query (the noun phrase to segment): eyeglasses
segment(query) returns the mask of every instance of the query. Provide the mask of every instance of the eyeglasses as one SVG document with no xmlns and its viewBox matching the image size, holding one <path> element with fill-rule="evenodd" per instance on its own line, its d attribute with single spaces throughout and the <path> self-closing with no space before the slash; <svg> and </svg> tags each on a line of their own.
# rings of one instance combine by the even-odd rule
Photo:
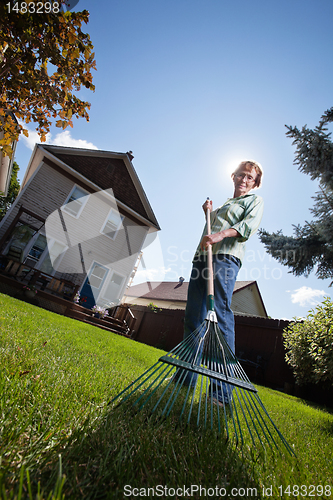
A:
<svg viewBox="0 0 333 500">
<path fill-rule="evenodd" d="M 251 175 L 243 173 L 238 173 L 240 174 L 235 174 L 236 177 L 243 179 L 245 179 L 247 183 L 253 182 L 255 181 L 254 177 Z"/>
</svg>

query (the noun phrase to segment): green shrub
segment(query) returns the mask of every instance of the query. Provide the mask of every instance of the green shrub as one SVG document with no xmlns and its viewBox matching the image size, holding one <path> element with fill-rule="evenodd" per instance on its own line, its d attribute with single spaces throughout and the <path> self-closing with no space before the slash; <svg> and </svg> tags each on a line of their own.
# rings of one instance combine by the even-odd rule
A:
<svg viewBox="0 0 333 500">
<path fill-rule="evenodd" d="M 283 334 L 284 340 L 284 345 L 287 351 L 286 358 L 287 363 L 293 368 L 295 378 L 298 384 L 315 383 L 332 384 L 333 380 L 333 302 L 327 297 L 323 302 L 314 309 L 310 311 L 306 319 L 301 321 L 296 321 L 284 330 Z"/>
</svg>

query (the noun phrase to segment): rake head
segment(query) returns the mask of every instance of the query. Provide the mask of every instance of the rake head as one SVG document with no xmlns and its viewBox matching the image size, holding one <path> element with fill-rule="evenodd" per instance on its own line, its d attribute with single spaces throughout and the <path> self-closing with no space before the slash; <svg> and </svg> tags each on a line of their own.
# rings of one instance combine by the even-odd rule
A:
<svg viewBox="0 0 333 500">
<path fill-rule="evenodd" d="M 267 444 L 280 450 L 281 444 L 290 454 L 294 454 L 292 449 L 274 423 L 257 394 L 257 390 L 250 381 L 241 365 L 229 347 L 224 335 L 218 326 L 215 311 L 209 311 L 205 321 L 199 328 L 167 354 L 109 402 L 122 404 L 128 401 L 139 410 L 145 408 L 161 417 L 169 417 L 171 413 L 178 416 L 179 420 L 187 424 L 205 428 L 209 427 L 225 435 L 226 439 L 234 438 L 236 442 L 243 444 L 248 437 L 254 446 Z"/>
</svg>

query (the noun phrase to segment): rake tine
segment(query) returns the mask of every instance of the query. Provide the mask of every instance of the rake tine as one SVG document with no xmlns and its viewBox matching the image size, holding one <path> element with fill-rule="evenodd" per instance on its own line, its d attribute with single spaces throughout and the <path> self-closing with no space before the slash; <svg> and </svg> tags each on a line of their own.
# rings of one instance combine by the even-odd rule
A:
<svg viewBox="0 0 333 500">
<path fill-rule="evenodd" d="M 119 398 L 121 397 L 121 395 L 128 391 L 135 384 L 140 380 L 148 373 L 152 370 L 158 365 L 160 365 L 160 362 L 158 361 L 151 367 L 147 370 L 139 377 L 135 380 L 128 386 L 122 391 L 113 398 L 108 404 L 111 404 Z M 146 380 L 150 378 L 149 376 L 148 378 L 144 380 L 142 384 L 141 384 L 128 395 L 125 399 L 121 401 L 121 403 L 125 402 L 131 394 L 137 390 Z M 159 367 L 150 375 L 151 376 L 157 371 Z"/>
<path fill-rule="evenodd" d="M 209 387 L 208 384 L 208 379 L 206 379 L 205 403 L 204 424 L 205 429 L 207 425 L 207 421 L 209 417 L 209 394 L 211 391 L 211 383 Z M 201 365 L 206 367 L 210 367 L 209 364 L 209 335 L 207 340 L 206 338 L 204 353 L 203 351 L 203 357 Z M 206 332 L 209 332 L 210 326 L 211 325 L 210 321 L 207 321 L 207 325 Z M 210 397 L 211 403 L 212 401 L 212 395 L 211 393 Z"/>
<path fill-rule="evenodd" d="M 239 441 L 238 436 L 239 435 L 241 442 L 242 446 L 244 442 L 242 430 L 236 405 L 233 397 L 229 406 L 232 417 L 232 420 L 234 428 L 236 440 L 237 445 Z M 235 392 L 237 396 L 238 400 L 239 400 L 238 392 L 238 388 L 235 388 Z M 230 390 L 228 386 L 228 390 L 231 398 Z M 237 425 L 235 424 L 238 424 L 238 433 L 237 430 Z M 236 416 L 236 421 L 235 419 L 234 412 Z"/>
<path fill-rule="evenodd" d="M 260 421 L 260 419 L 261 419 L 264 426 L 265 427 L 268 434 L 271 438 L 276 448 L 280 451 L 279 447 L 276 441 L 263 416 L 261 411 L 259 410 L 262 410 L 273 426 L 274 428 L 274 424 L 267 413 L 264 406 L 260 400 L 260 399 L 256 394 L 256 398 L 253 398 L 252 394 L 250 398 L 248 394 L 246 396 L 251 404 L 252 410 L 257 419 L 262 430 L 264 435 L 269 443 L 269 439 Z M 257 402 L 260 403 L 261 408 L 262 409 L 258 408 Z M 254 410 L 253 406 L 254 404 L 255 408 Z M 279 435 L 279 431 L 276 429 L 278 432 Z"/>
<path fill-rule="evenodd" d="M 260 427 L 271 449 L 273 449 L 273 448 L 269 440 L 269 438 L 267 434 L 268 433 L 276 447 L 279 450 L 278 444 L 276 442 L 259 409 L 256 403 L 254 398 L 248 396 L 250 395 L 246 394 L 246 397 L 248 401 L 254 415 L 257 420 Z M 259 440 L 261 441 L 259 433 L 255 424 L 253 420 L 253 422 L 254 426 L 256 430 Z M 261 424 L 259 417 L 263 420 Z M 253 404 L 255 406 L 255 410 L 253 406 Z M 266 430 L 266 432 L 264 428 L 265 426 Z M 263 422 L 264 426 L 262 425 Z"/>
<path fill-rule="evenodd" d="M 142 394 L 133 404 L 133 405 L 137 405 L 139 402 L 155 384 L 159 379 L 163 376 L 163 379 L 158 383 L 154 389 L 147 398 L 141 405 L 139 408 L 140 411 L 143 407 L 149 400 L 157 390 L 163 382 L 167 376 L 172 372 L 173 367 L 169 368 L 168 366 L 169 369 L 165 375 L 164 377 L 163 375 L 165 371 L 167 370 L 165 369 L 163 370 L 158 377 L 151 382 L 151 383 L 145 390 Z M 167 386 L 167 387 L 170 385 L 171 381 L 172 380 L 170 380 Z M 148 380 L 147 378 L 146 381 Z"/>
<path fill-rule="evenodd" d="M 218 429 L 219 434 L 221 431 L 220 414 L 220 406 L 221 405 L 217 404 L 217 415 Z M 218 392 L 218 384 L 215 380 L 215 388 L 217 394 Z M 224 409 L 224 404 L 223 407 Z"/>
<path fill-rule="evenodd" d="M 218 428 L 220 432 L 219 410 L 218 395 L 218 390 L 217 383 L 216 379 L 210 379 L 210 385 L 209 389 L 210 395 L 210 404 L 211 424 L 211 428 L 213 428 L 213 412 L 215 404 L 214 405 L 215 401 L 214 401 L 216 398 L 216 406 L 217 410 L 216 412 L 217 414 Z M 215 360 L 214 362 L 213 360 L 213 365 L 210 369 L 214 369 Z"/>
<path fill-rule="evenodd" d="M 219 353 L 215 348 L 215 352 L 213 348 L 214 347 L 216 346 L 216 340 L 213 336 L 213 340 L 214 346 L 212 346 L 213 353 L 212 354 L 212 358 L 213 360 L 212 365 L 212 370 L 218 372 L 216 373 L 221 373 L 221 366 L 219 358 Z M 217 397 L 217 414 L 218 428 L 219 434 L 221 430 L 220 417 L 220 406 L 218 403 L 218 393 L 219 391 L 218 384 L 217 380 L 212 380 L 211 383 L 212 389 L 215 384 L 215 389 Z M 213 414 L 213 390 L 212 392 L 212 416 Z M 221 393 L 223 393 L 222 384 L 221 385 Z M 214 352 L 218 354 L 214 356 Z M 222 373 L 223 371 L 223 366 L 222 368 Z M 224 404 L 223 407 L 224 409 Z M 225 408 L 224 411 L 225 413 Z"/>
<path fill-rule="evenodd" d="M 283 443 L 289 452 L 290 454 L 295 456 L 295 453 L 287 441 L 279 430 L 274 422 L 271 418 L 267 411 L 258 394 L 255 394 L 255 398 L 260 406 L 262 410 L 270 422 L 280 438 Z M 276 447 L 279 449 L 277 445 L 276 443 Z"/>
<path fill-rule="evenodd" d="M 204 379 L 205 378 L 201 377 L 201 381 L 200 392 L 198 408 L 197 422 L 197 426 L 199 426 L 200 417 L 201 405 L 202 395 L 203 383 Z"/>
<path fill-rule="evenodd" d="M 214 328 L 216 336 L 217 340 L 218 339 L 220 350 L 222 354 L 223 368 L 223 372 L 227 377 L 227 366 L 225 356 L 225 350 L 219 337 L 218 332 L 218 327 L 215 323 L 215 328 Z"/>
<path fill-rule="evenodd" d="M 181 375 L 175 379 L 174 380 L 174 376 L 173 376 L 164 389 L 164 390 L 159 398 L 152 411 L 153 413 L 159 405 L 167 391 L 173 385 L 173 389 L 172 393 L 176 390 L 178 385 L 182 386 L 183 382 L 180 381 L 185 378 L 185 374 L 181 372 Z M 164 414 L 165 408 L 163 409 L 162 415 Z M 172 371 L 173 367 L 171 367 Z"/>
<path fill-rule="evenodd" d="M 219 351 L 222 355 L 222 362 L 219 366 L 218 372 L 223 373 L 227 376 L 228 371 L 227 367 L 227 363 L 225 355 L 225 350 L 220 339 L 220 335 L 224 335 L 215 323 L 214 329 L 216 336 L 220 349 Z M 222 395 L 225 387 L 227 391 L 228 395 L 228 400 L 231 402 L 229 406 L 232 419 L 236 436 L 236 441 L 238 444 L 238 435 L 237 428 L 233 412 L 232 405 L 232 392 L 229 384 L 224 383 L 220 382 L 220 388 Z M 227 420 L 227 416 L 225 404 L 223 406 L 224 411 L 225 425 L 227 435 L 227 439 L 229 439 L 229 428 Z M 242 442 L 243 442 L 243 438 L 242 434 L 236 406 L 235 407 L 235 411 L 238 425 Z M 220 369 L 222 367 L 222 372 Z"/>
<path fill-rule="evenodd" d="M 245 406 L 252 423 L 257 435 L 260 442 L 263 447 L 263 443 L 261 439 L 257 428 L 253 419 L 250 411 L 244 397 L 243 391 L 240 391 L 240 393 L 244 402 Z M 249 424 L 247 419 L 242 405 L 240 404 L 241 407 L 244 415 L 245 421 L 246 421 L 249 432 L 250 433 L 253 444 L 255 445 L 255 441 Z M 264 434 L 271 448 L 271 445 L 264 431 Z"/>
<path fill-rule="evenodd" d="M 178 395 L 181 389 L 184 384 L 186 377 L 187 374 L 185 370 L 183 370 L 184 374 L 183 372 L 181 379 L 176 383 L 174 388 L 166 404 L 162 413 L 162 415 L 163 415 L 171 401 L 172 397 L 176 390 L 177 386 L 178 384 L 179 386 L 178 390 L 170 406 L 170 408 L 166 416 L 168 416 L 170 413 Z M 187 393 L 189 392 L 194 375 L 194 373 L 193 372 L 190 381 L 190 385 L 189 385 Z M 185 400 L 184 404 L 186 404 L 187 398 L 185 398 Z"/>
<path fill-rule="evenodd" d="M 229 427 L 228 422 L 226 409 L 226 405 L 224 403 L 223 408 L 224 416 L 226 432 L 227 434 L 227 440 L 229 440 Z M 222 382 L 218 382 L 220 383 L 221 392 L 223 391 L 223 387 Z"/>
<path fill-rule="evenodd" d="M 187 424 L 189 424 L 193 409 L 195 398 L 195 396 L 198 384 L 198 376 L 195 381 L 195 385 L 194 385 L 192 394 L 190 406 L 187 420 Z M 185 407 L 189 394 L 191 388 L 189 387 L 184 404 L 183 409 L 185 409 Z M 201 389 L 202 387 L 202 378 L 201 380 Z M 200 399 L 201 397 L 201 392 L 200 394 Z M 199 425 L 198 423 L 197 421 L 197 425 Z"/>
<path fill-rule="evenodd" d="M 189 383 L 186 395 L 184 401 L 181 413 L 179 418 L 181 418 L 184 412 L 186 407 L 186 403 L 188 400 L 191 389 L 191 386 Z M 189 412 L 188 421 L 187 423 L 189 423 L 192 410 L 193 406 L 194 398 L 197 385 L 197 381 L 196 379 L 195 384 L 193 391 L 192 398 Z M 190 384 L 191 382 L 193 378 L 193 377 L 193 375 L 191 378 Z"/>
<path fill-rule="evenodd" d="M 206 385 L 205 400 L 205 404 L 204 421 L 204 428 L 206 428 L 207 420 L 207 414 L 208 410 L 207 406 L 208 402 L 208 391 L 209 393 L 208 384 L 208 380 L 206 377 Z"/>
</svg>

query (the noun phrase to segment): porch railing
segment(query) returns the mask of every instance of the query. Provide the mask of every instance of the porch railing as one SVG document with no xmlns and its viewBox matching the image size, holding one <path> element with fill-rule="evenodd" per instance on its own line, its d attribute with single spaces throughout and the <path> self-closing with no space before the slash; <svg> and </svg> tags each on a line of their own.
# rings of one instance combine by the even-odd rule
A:
<svg viewBox="0 0 333 500">
<path fill-rule="evenodd" d="M 113 309 L 112 314 L 113 317 L 123 322 L 125 324 L 127 328 L 128 334 L 132 336 L 134 332 L 134 327 L 136 320 L 136 318 L 128 305 L 120 304 Z"/>
<path fill-rule="evenodd" d="M 36 269 L 24 263 L 2 257 L 2 264 L 0 272 L 8 276 L 20 281 L 28 286 L 33 286 L 37 289 L 51 293 L 68 299 L 73 300 L 75 295 L 79 288 L 79 286 L 68 280 L 62 278 L 58 278 Z"/>
</svg>

